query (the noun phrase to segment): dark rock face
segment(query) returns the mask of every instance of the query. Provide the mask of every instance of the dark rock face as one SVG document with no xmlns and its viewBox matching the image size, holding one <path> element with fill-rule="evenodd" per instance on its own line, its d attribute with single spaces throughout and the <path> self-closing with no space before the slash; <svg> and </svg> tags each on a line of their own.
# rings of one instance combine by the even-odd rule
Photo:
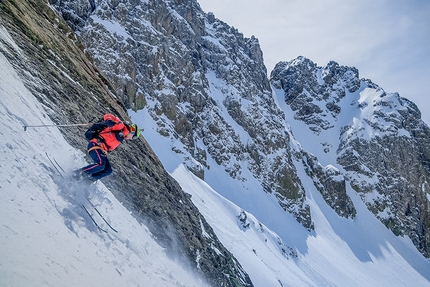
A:
<svg viewBox="0 0 430 287">
<path fill-rule="evenodd" d="M 316 157 L 304 152 L 302 152 L 303 163 L 305 167 L 305 170 L 309 177 L 313 178 L 314 184 L 318 191 L 321 193 L 327 204 L 335 210 L 338 215 L 348 218 L 354 218 L 356 214 L 356 210 L 346 190 L 346 180 L 342 173 L 339 170 L 332 166 L 324 167 L 318 162 Z"/>
<path fill-rule="evenodd" d="M 73 123 L 86 122 L 95 117 L 99 118 L 106 112 L 112 112 L 128 120 L 124 103 L 116 97 L 114 87 L 83 53 L 84 47 L 70 28 L 45 2 L 35 0 L 0 2 L 0 24 L 7 29 L 21 50 L 18 51 L 6 43 L 1 43 L 0 49 L 24 80 L 30 91 L 42 102 L 53 121 L 59 123 Z M 118 199 L 144 223 L 149 227 L 151 231 L 161 244 L 173 252 L 178 253 L 193 266 L 214 286 L 252 286 L 252 282 L 234 257 L 219 241 L 213 231 L 185 193 L 165 170 L 145 140 L 141 139 L 130 144 L 125 144 L 110 157 L 115 167 L 115 174 L 105 181 Z M 83 128 L 64 128 L 62 132 L 71 145 L 84 150 L 86 146 Z M 94 10 L 94 1 L 78 1 L 69 3 L 73 8 L 79 7 L 80 14 L 74 16 L 76 27 L 82 26 L 80 19 Z M 203 237 L 202 225 L 208 235 Z M 65 2 L 58 0 L 57 4 Z"/>
<path fill-rule="evenodd" d="M 351 178 L 351 184 L 357 192 L 359 192 L 370 210 L 389 228 L 397 235 L 408 235 L 417 247 L 426 257 L 430 256 L 429 234 L 430 230 L 429 222 L 428 179 L 429 175 L 428 156 L 428 140 L 423 141 L 423 137 L 429 139 L 429 128 L 417 118 L 413 119 L 411 117 L 414 113 L 414 105 L 405 108 L 413 111 L 400 121 L 414 121 L 416 125 L 402 128 L 410 133 L 399 137 L 397 130 L 394 134 L 386 134 L 374 138 L 368 141 L 364 141 L 357 138 L 350 141 L 347 146 L 342 144 L 342 155 L 338 158 L 338 162 L 343 165 L 348 172 L 361 175 L 365 178 L 375 178 L 367 181 Z M 398 119 L 385 116 L 384 121 L 392 121 L 397 124 Z M 375 130 L 380 130 L 384 127 L 374 123 Z"/>
</svg>

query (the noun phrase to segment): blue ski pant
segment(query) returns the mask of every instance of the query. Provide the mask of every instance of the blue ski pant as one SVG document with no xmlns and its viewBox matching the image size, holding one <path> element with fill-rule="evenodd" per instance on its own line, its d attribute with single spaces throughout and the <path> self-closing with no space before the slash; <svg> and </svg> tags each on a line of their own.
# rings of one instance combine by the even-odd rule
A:
<svg viewBox="0 0 430 287">
<path fill-rule="evenodd" d="M 82 168 L 82 171 L 96 180 L 100 179 L 111 174 L 112 173 L 112 169 L 110 164 L 105 153 L 102 150 L 98 149 L 94 149 L 89 152 L 90 157 L 93 159 L 94 163 Z M 89 142 L 88 146 L 88 150 L 96 145 L 95 143 Z"/>
</svg>

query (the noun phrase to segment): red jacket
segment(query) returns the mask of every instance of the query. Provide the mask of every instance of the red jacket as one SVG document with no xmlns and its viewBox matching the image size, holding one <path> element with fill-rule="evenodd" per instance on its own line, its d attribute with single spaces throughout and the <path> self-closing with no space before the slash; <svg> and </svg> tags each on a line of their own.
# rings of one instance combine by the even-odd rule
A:
<svg viewBox="0 0 430 287">
<path fill-rule="evenodd" d="M 101 146 L 104 150 L 108 152 L 112 151 L 118 147 L 121 143 L 124 138 L 129 134 L 129 131 L 125 124 L 117 117 L 112 114 L 105 114 L 103 118 L 104 123 L 98 123 L 93 125 L 89 130 L 95 130 L 103 128 L 99 133 L 98 131 L 98 136 L 89 141 L 95 143 L 100 146 Z"/>
</svg>

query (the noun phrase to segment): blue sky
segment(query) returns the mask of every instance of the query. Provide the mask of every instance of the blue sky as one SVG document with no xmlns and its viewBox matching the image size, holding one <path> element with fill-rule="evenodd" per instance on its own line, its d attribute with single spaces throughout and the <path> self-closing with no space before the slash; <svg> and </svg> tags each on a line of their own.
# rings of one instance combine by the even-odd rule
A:
<svg viewBox="0 0 430 287">
<path fill-rule="evenodd" d="M 302 55 L 323 66 L 333 59 L 341 65 L 359 68 L 361 78 L 368 78 L 388 92 L 398 92 L 401 96 L 409 99 L 417 104 L 426 123 L 430 124 L 430 57 L 430 1 L 406 0 L 305 0 L 198 0 L 204 12 L 213 12 L 217 18 L 235 27 L 247 37 L 254 35 L 259 39 L 269 74 L 278 61 L 288 61 Z"/>
</svg>

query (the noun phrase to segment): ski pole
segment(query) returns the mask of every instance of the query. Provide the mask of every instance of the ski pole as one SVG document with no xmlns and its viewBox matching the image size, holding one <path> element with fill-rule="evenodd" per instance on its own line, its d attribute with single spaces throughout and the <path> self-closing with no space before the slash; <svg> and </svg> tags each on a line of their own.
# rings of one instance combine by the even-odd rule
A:
<svg viewBox="0 0 430 287">
<path fill-rule="evenodd" d="M 84 124 L 63 124 L 55 125 L 57 124 L 43 125 L 24 125 L 23 127 L 25 132 L 29 127 L 35 128 L 40 127 L 63 127 L 80 126 L 89 126 L 93 123 L 88 123 Z"/>
</svg>

